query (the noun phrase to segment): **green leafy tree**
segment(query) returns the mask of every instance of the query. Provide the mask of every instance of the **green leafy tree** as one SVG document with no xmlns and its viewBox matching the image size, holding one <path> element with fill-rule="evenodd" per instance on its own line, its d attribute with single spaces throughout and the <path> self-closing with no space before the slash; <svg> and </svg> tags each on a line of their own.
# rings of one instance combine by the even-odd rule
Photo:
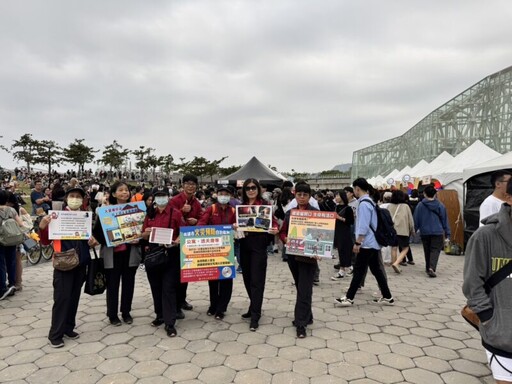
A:
<svg viewBox="0 0 512 384">
<path fill-rule="evenodd" d="M 36 163 L 36 158 L 38 154 L 39 146 L 39 141 L 33 139 L 32 134 L 24 134 L 19 139 L 14 141 L 11 147 L 12 153 L 15 160 L 25 162 L 27 167 L 27 171 L 31 173 L 31 165 Z"/>
<path fill-rule="evenodd" d="M 74 164 L 78 166 L 78 174 L 82 175 L 84 171 L 84 165 L 93 161 L 95 157 L 95 154 L 100 150 L 94 150 L 94 148 L 84 145 L 84 139 L 75 139 L 74 142 L 70 143 L 68 147 L 63 149 L 63 153 L 64 161 Z"/>
<path fill-rule="evenodd" d="M 146 170 L 148 167 L 148 163 L 147 159 L 151 156 L 155 149 L 150 147 L 146 148 L 145 146 L 140 146 L 138 150 L 136 150 L 132 151 L 132 152 L 136 159 L 136 163 L 135 164 L 137 168 L 141 171 Z"/>
<path fill-rule="evenodd" d="M 36 155 L 34 159 L 34 164 L 45 164 L 48 168 L 48 174 L 50 174 L 52 170 L 52 165 L 60 163 L 66 160 L 63 156 L 63 151 L 61 147 L 54 141 L 50 140 L 43 140 L 38 143 L 38 150 Z"/>
<path fill-rule="evenodd" d="M 161 165 L 161 169 L 164 173 L 168 175 L 171 171 L 175 169 L 176 165 L 174 164 L 174 160 L 173 155 L 169 154 L 164 156 L 160 156 L 159 160 Z"/>
<path fill-rule="evenodd" d="M 151 154 L 152 155 L 147 156 L 146 159 L 146 163 L 148 167 L 152 169 L 152 180 L 154 184 L 156 177 L 156 168 L 161 166 L 162 164 L 161 158 Z"/>
<path fill-rule="evenodd" d="M 224 176 L 230 175 L 231 174 L 239 170 L 242 166 L 240 165 L 237 166 L 221 167 L 220 166 L 218 171 L 219 175 Z"/>
<path fill-rule="evenodd" d="M 102 157 L 101 157 L 98 162 L 110 167 L 110 171 L 115 170 L 119 170 L 126 160 L 129 154 L 130 154 L 130 150 L 123 148 L 115 139 L 112 144 L 106 146 L 102 153 Z"/>
</svg>

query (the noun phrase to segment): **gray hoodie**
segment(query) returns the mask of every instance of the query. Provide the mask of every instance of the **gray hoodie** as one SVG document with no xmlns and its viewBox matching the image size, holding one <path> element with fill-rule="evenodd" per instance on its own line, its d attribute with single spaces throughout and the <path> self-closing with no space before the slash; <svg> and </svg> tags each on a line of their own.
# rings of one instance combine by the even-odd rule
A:
<svg viewBox="0 0 512 384">
<path fill-rule="evenodd" d="M 462 290 L 467 299 L 468 306 L 477 314 L 481 321 L 480 331 L 483 345 L 487 350 L 501 356 L 512 358 L 512 275 L 503 280 L 493 288 L 489 295 L 484 288 L 484 284 L 491 275 L 512 260 L 512 229 L 511 206 L 503 204 L 501 210 L 496 214 L 484 219 L 484 226 L 479 228 L 470 239 L 467 247 L 464 268 L 464 278 Z"/>
</svg>

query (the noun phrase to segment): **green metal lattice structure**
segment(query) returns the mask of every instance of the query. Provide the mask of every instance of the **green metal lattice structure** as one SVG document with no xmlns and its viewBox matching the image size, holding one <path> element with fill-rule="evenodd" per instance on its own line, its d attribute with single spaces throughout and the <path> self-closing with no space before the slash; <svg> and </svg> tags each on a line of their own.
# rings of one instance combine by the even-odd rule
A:
<svg viewBox="0 0 512 384">
<path fill-rule="evenodd" d="M 491 148 L 502 154 L 512 151 L 512 66 L 511 66 L 485 78 L 432 112 L 401 136 L 358 150 L 353 153 L 352 178 L 361 177 L 385 176 L 394 169 L 402 169 L 407 166 L 413 166 L 423 159 L 429 162 L 445 151 L 455 156 L 461 152 L 478 139 Z"/>
</svg>

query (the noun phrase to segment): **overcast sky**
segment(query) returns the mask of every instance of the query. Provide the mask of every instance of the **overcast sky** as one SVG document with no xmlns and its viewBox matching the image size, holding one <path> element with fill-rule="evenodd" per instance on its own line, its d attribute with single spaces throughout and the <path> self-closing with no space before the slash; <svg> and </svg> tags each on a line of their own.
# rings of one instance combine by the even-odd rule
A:
<svg viewBox="0 0 512 384">
<path fill-rule="evenodd" d="M 512 65 L 512 0 L 418 1 L 301 0 L 245 1 L 230 0 L 142 1 L 2 0 L 0 7 L 0 143 L 9 146 L 24 133 L 32 133 L 36 139 L 51 139 L 66 147 L 74 138 L 84 138 L 87 145 L 100 149 L 116 140 L 126 148 L 135 149 L 140 145 L 154 147 L 157 155 L 173 154 L 174 158 L 200 156 L 212 160 L 227 156 L 224 166 L 245 164 L 253 155 L 283 171 L 321 171 L 352 160 L 353 151 L 402 134 L 434 109 L 488 75 Z M 11 168 L 17 164 L 3 151 L 0 155 L 0 165 Z"/>
</svg>

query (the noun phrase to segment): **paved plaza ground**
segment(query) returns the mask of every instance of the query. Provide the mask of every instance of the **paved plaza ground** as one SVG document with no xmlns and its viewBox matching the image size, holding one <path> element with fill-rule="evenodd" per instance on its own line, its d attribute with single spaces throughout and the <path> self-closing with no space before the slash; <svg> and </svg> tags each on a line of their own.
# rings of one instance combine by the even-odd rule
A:
<svg viewBox="0 0 512 384">
<path fill-rule="evenodd" d="M 189 284 L 188 297 L 195 310 L 186 312 L 186 319 L 177 322 L 178 338 L 168 338 L 162 326 L 157 329 L 149 325 L 154 316 L 150 291 L 145 272 L 138 271 L 133 310 L 134 324 L 115 327 L 108 324 L 105 314 L 105 296 L 82 295 L 77 320 L 78 340 L 65 340 L 65 347 L 58 349 L 49 348 L 47 339 L 52 307 L 52 266 L 47 261 L 24 269 L 24 290 L 0 303 L 0 383 L 67 383 L 74 384 L 97 383 L 196 383 L 353 384 L 387 383 L 454 384 L 492 383 L 478 333 L 463 321 L 458 312 L 465 301 L 461 292 L 463 257 L 441 255 L 437 279 L 428 278 L 424 272 L 423 252 L 416 244 L 413 248 L 417 265 L 404 267 L 401 276 L 387 268 L 389 284 L 396 301 L 393 307 L 373 304 L 372 299 L 377 290 L 375 279 L 369 273 L 365 288 L 357 294 L 353 308 L 343 308 L 334 306 L 334 298 L 345 293 L 351 278 L 331 282 L 335 260 L 322 261 L 321 286 L 315 287 L 313 300 L 315 324 L 308 327 L 308 337 L 297 340 L 292 322 L 295 292 L 287 265 L 277 255 L 269 257 L 266 291 L 260 328 L 255 332 L 250 332 L 248 323 L 239 316 L 249 307 L 241 276 L 235 280 L 233 297 L 224 321 L 218 321 L 205 315 L 208 305 L 208 287 L 206 283 Z"/>
</svg>

